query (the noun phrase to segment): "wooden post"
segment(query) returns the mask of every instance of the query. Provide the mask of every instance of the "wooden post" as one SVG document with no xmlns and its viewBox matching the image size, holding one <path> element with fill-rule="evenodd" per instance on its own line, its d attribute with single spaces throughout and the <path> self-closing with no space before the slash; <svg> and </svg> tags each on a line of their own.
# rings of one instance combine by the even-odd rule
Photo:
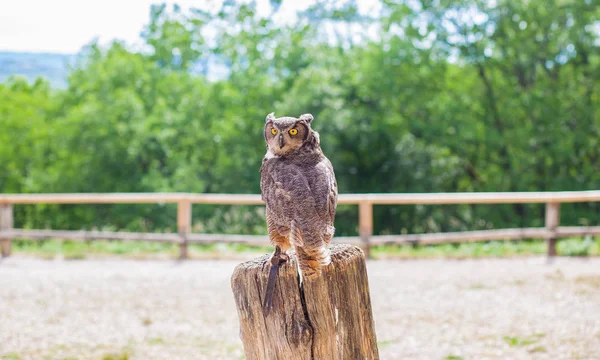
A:
<svg viewBox="0 0 600 360">
<path fill-rule="evenodd" d="M 178 232 L 181 238 L 180 247 L 180 254 L 179 258 L 182 260 L 188 258 L 188 242 L 187 237 L 191 230 L 191 204 L 189 200 L 186 200 L 178 202 L 177 222 Z"/>
<path fill-rule="evenodd" d="M 268 316 L 264 316 L 262 305 L 270 266 L 266 255 L 238 265 L 233 274 L 231 282 L 240 322 L 240 334 L 248 360 L 274 359 L 297 360 L 328 359 L 336 360 L 355 359 L 368 360 L 379 359 L 370 299 L 365 258 L 360 248 L 344 244 L 331 245 L 332 263 L 323 269 L 322 275 L 314 280 L 306 280 L 300 285 L 295 257 L 279 267 L 273 301 L 273 307 Z"/>
<path fill-rule="evenodd" d="M 363 244 L 363 250 L 365 253 L 367 258 L 371 258 L 371 252 L 370 237 L 373 233 L 373 215 L 372 204 L 368 202 L 359 202 L 359 235 Z"/>
<path fill-rule="evenodd" d="M 11 204 L 0 205 L 0 231 L 5 230 L 13 230 L 13 209 Z M 2 257 L 6 257 L 10 256 L 11 252 L 11 246 L 12 238 L 0 238 L 0 245 L 1 249 Z"/>
<path fill-rule="evenodd" d="M 548 257 L 553 257 L 557 255 L 556 250 L 556 241 L 557 239 L 555 235 L 556 228 L 559 226 L 560 212 L 560 203 L 546 203 L 545 221 L 545 225 L 547 230 L 551 231 L 554 235 L 548 238 L 547 239 L 547 253 Z"/>
</svg>

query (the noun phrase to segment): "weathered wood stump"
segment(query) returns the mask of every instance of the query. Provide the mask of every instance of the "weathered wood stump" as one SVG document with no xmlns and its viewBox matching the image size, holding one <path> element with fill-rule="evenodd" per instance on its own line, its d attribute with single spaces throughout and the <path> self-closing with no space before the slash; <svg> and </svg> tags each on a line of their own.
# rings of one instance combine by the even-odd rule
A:
<svg viewBox="0 0 600 360">
<path fill-rule="evenodd" d="M 294 258 L 279 267 L 272 308 L 268 316 L 264 315 L 262 306 L 270 267 L 269 254 L 238 265 L 233 274 L 231 282 L 240 321 L 240 334 L 248 360 L 261 359 L 283 359 L 287 360 L 336 359 L 342 360 L 351 359 L 379 359 L 372 313 L 364 253 L 361 249 L 348 245 L 332 245 L 331 250 L 332 263 L 323 269 L 322 275 L 315 280 L 299 282 L 296 262 Z"/>
</svg>

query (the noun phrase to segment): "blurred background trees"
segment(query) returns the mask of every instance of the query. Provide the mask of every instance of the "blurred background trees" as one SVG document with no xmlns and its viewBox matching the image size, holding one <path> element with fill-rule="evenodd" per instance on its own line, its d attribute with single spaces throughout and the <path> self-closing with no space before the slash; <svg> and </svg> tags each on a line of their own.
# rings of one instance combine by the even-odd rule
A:
<svg viewBox="0 0 600 360">
<path fill-rule="evenodd" d="M 65 89 L 53 89 L 43 78 L 31 83 L 15 77 L 0 83 L 0 192 L 140 192 L 259 193 L 259 166 L 265 150 L 262 129 L 267 112 L 296 116 L 310 111 L 315 117 L 314 127 L 321 135 L 324 151 L 334 164 L 341 193 L 388 192 L 520 191 L 583 190 L 600 188 L 600 7 L 596 0 L 442 0 L 380 1 L 371 12 L 360 11 L 357 2 L 318 1 L 292 21 L 280 21 L 281 1 L 271 1 L 268 15 L 259 16 L 256 3 L 226 0 L 218 11 L 152 6 L 148 25 L 140 31 L 146 47 L 136 50 L 116 41 L 107 49 L 93 43 L 81 52 L 69 75 Z M 471 206 L 376 206 L 375 223 L 377 234 L 542 225 L 543 207 L 535 205 Z M 72 229 L 109 226 L 119 229 L 167 230 L 173 226 L 175 211 L 167 206 L 22 206 L 16 210 L 16 226 Z M 265 232 L 260 209 L 253 207 L 194 207 L 195 231 L 242 233 Z M 596 204 L 564 205 L 561 224 L 598 224 L 600 207 Z M 356 234 L 356 208 L 341 206 L 336 226 L 340 235 Z"/>
</svg>

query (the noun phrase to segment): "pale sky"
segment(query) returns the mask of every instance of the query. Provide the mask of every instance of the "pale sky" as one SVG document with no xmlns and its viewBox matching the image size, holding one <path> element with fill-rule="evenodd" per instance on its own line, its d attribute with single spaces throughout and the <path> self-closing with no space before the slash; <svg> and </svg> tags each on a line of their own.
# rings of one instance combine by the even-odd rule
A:
<svg viewBox="0 0 600 360">
<path fill-rule="evenodd" d="M 152 3 L 178 3 L 183 8 L 195 7 L 204 9 L 218 7 L 222 0 L 117 0 L 2 0 L 0 4 L 0 51 L 37 52 L 76 53 L 85 45 L 97 37 L 102 45 L 114 39 L 124 40 L 131 45 L 139 41 L 139 35 L 149 18 L 149 10 Z M 293 16 L 297 9 L 304 8 L 314 0 L 300 1 L 285 1 L 279 13 L 285 16 Z M 259 14 L 266 5 L 268 11 L 268 0 L 259 0 Z"/>
<path fill-rule="evenodd" d="M 7 0 L 0 5 L 0 50 L 7 51 L 20 51 L 74 53 L 79 51 L 81 47 L 96 37 L 105 40 L 112 38 L 119 38 L 128 41 L 135 41 L 138 37 L 143 25 L 148 20 L 148 11 L 151 1 L 143 0 L 129 1 L 125 0 L 117 1 L 113 0 L 95 1 L 60 0 L 22 0 L 14 1 Z"/>
</svg>

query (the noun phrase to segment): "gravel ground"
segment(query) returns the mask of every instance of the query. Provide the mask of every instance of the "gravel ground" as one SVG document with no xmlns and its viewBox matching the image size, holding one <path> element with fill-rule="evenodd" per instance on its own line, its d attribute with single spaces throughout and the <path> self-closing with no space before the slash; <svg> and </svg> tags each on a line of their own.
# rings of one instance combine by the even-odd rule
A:
<svg viewBox="0 0 600 360">
<path fill-rule="evenodd" d="M 229 281 L 234 267 L 240 261 L 191 261 L 180 263 L 169 261 L 99 260 L 53 261 L 32 259 L 15 256 L 0 262 L 0 359 L 118 359 L 128 355 L 130 359 L 243 359 L 243 349 L 238 336 L 238 321 Z M 558 259 L 551 265 L 541 258 L 524 259 L 368 261 L 368 270 L 372 302 L 381 359 L 600 359 L 600 259 Z"/>
</svg>

